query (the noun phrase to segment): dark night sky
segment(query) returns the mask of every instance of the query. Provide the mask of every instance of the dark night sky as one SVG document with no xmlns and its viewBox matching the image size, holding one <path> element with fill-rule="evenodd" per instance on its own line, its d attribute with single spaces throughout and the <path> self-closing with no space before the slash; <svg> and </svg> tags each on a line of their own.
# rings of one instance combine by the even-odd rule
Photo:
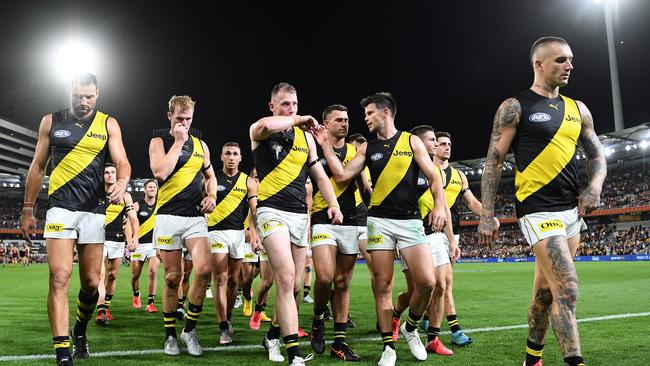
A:
<svg viewBox="0 0 650 366">
<path fill-rule="evenodd" d="M 586 103 L 593 113 L 598 134 L 614 130 L 603 8 L 589 0 L 504 1 L 462 1 L 449 2 L 401 1 L 382 6 L 377 2 L 302 2 L 300 6 L 283 2 L 212 2 L 221 9 L 209 12 L 203 3 L 178 2 L 175 6 L 129 2 L 22 2 L 3 7 L 3 20 L 0 24 L 0 115 L 34 128 L 43 114 L 65 107 L 66 85 L 59 85 L 45 67 L 49 61 L 43 52 L 58 35 L 75 34 L 92 39 L 105 55 L 103 73 L 98 74 L 101 93 L 98 108 L 113 115 L 120 121 L 128 154 L 134 168 L 133 177 L 149 176 L 147 149 L 152 130 L 169 126 L 165 116 L 166 102 L 172 94 L 191 94 L 198 102 L 193 126 L 202 130 L 216 162 L 221 144 L 232 139 L 243 144 L 249 167 L 248 125 L 269 113 L 267 107 L 271 87 L 281 80 L 297 86 L 301 113 L 319 116 L 326 105 L 339 102 L 350 107 L 351 132 L 367 133 L 359 100 L 376 91 L 391 91 L 398 102 L 397 127 L 406 130 L 422 122 L 452 133 L 454 140 L 453 160 L 476 158 L 485 155 L 494 112 L 502 100 L 531 86 L 533 74 L 527 58 L 531 43 L 542 35 L 558 35 L 568 40 L 576 57 L 570 83 L 562 92 Z M 650 121 L 646 87 L 650 62 L 650 2 L 643 0 L 620 0 L 615 23 L 616 43 L 626 128 Z M 18 90 L 19 101 L 6 96 Z"/>
</svg>

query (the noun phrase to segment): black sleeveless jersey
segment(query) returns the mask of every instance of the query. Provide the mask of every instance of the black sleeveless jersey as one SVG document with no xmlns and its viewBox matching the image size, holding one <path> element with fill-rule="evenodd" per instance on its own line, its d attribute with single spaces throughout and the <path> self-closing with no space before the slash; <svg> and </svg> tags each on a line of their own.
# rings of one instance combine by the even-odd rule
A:
<svg viewBox="0 0 650 366">
<path fill-rule="evenodd" d="M 217 189 L 217 193 L 216 206 L 213 212 L 208 215 L 208 226 L 210 231 L 217 230 L 243 230 L 248 211 L 247 198 L 248 191 L 247 186 L 247 174 L 240 172 L 231 177 L 227 176 L 221 169 L 216 172 L 216 176 L 218 184 Z"/>
<path fill-rule="evenodd" d="M 67 109 L 52 113 L 52 123 L 50 131 L 50 165 L 51 170 L 48 191 L 48 208 L 58 207 L 74 211 L 94 212 L 104 197 L 104 181 L 103 174 L 108 152 L 108 134 L 107 123 L 108 115 L 98 111 L 93 112 L 89 117 L 79 120 Z"/>
<path fill-rule="evenodd" d="M 124 224 L 125 206 L 123 202 L 118 204 L 109 204 L 106 209 L 105 230 L 105 241 L 111 241 L 122 242 L 125 240 L 124 229 L 123 231 Z"/>
<path fill-rule="evenodd" d="M 341 225 L 352 226 L 365 226 L 366 222 L 367 212 L 361 198 L 360 193 L 354 180 L 341 184 L 337 183 L 333 177 L 323 153 L 321 146 L 317 144 L 317 153 L 321 163 L 331 183 L 343 216 L 343 221 Z M 327 213 L 328 206 L 322 194 L 318 189 L 318 185 L 314 184 L 311 224 L 331 224 L 331 219 L 328 218 Z M 354 145 L 347 143 L 341 148 L 334 148 L 335 154 L 344 166 L 348 164 L 356 154 L 356 149 Z"/>
<path fill-rule="evenodd" d="M 394 136 L 387 140 L 376 139 L 368 143 L 366 154 L 366 164 L 369 169 L 374 188 L 370 199 L 369 216 L 393 219 L 420 219 L 420 213 L 418 205 L 417 183 L 420 170 L 414 158 L 414 153 L 410 143 L 410 133 L 398 131 Z"/>
<path fill-rule="evenodd" d="M 204 151 L 200 139 L 191 135 L 183 146 L 176 165 L 167 179 L 163 181 L 159 181 L 159 189 L 156 214 L 165 214 L 189 217 L 203 216 L 200 210 L 200 204 L 202 200 L 203 188 L 202 180 L 203 178 L 202 170 L 204 159 Z M 165 154 L 166 154 L 174 143 L 174 137 L 170 134 L 161 135 L 163 142 Z"/>
<path fill-rule="evenodd" d="M 301 129 L 294 127 L 288 130 L 276 133 L 260 143 L 253 151 L 254 163 L 259 177 L 258 202 L 258 207 L 267 207 L 295 213 L 307 213 L 306 194 L 306 185 L 307 171 L 306 165 L 309 154 L 309 150 L 305 134 Z"/>
<path fill-rule="evenodd" d="M 512 149 L 516 162 L 515 180 L 516 212 L 519 218 L 529 213 L 551 211 L 563 211 L 576 207 L 579 193 L 579 188 L 576 159 L 577 143 L 582 127 L 581 115 L 575 101 L 562 95 L 552 99 L 540 95 L 529 89 L 516 96 L 521 106 L 521 116 L 512 145 Z"/>
<path fill-rule="evenodd" d="M 156 201 L 152 205 L 148 205 L 146 201 L 143 199 L 138 202 L 138 210 L 137 215 L 139 223 L 140 229 L 139 234 L 138 232 L 139 243 L 153 243 L 152 235 L 155 224 L 155 213 Z"/>
</svg>

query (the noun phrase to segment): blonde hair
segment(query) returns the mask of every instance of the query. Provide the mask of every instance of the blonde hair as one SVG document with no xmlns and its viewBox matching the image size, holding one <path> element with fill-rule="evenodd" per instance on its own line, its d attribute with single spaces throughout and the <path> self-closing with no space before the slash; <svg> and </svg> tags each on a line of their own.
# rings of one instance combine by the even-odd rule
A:
<svg viewBox="0 0 650 366">
<path fill-rule="evenodd" d="M 173 113 L 176 106 L 180 106 L 181 110 L 190 109 L 194 110 L 195 103 L 190 96 L 184 95 L 179 96 L 175 95 L 170 98 L 168 104 L 168 108 L 169 112 Z"/>
</svg>

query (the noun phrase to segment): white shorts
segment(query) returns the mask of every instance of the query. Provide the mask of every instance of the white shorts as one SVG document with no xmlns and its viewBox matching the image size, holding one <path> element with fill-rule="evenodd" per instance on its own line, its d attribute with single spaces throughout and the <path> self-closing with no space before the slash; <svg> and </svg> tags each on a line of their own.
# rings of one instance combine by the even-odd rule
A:
<svg viewBox="0 0 650 366">
<path fill-rule="evenodd" d="M 443 239 L 442 239 L 449 257 L 450 259 L 453 255 L 453 253 L 451 252 L 449 240 L 448 240 L 446 235 L 443 234 L 445 233 L 440 233 L 438 234 L 442 234 Z M 458 234 L 454 234 L 454 237 L 456 241 L 457 245 L 460 245 L 460 235 Z"/>
<path fill-rule="evenodd" d="M 244 243 L 244 256 L 242 262 L 245 263 L 255 263 L 259 262 L 259 257 L 257 253 L 253 252 L 252 248 L 250 243 Z"/>
<path fill-rule="evenodd" d="M 245 245 L 245 237 L 244 230 L 217 230 L 209 232 L 209 241 L 211 248 L 211 254 L 229 254 L 230 257 L 234 259 L 243 259 L 245 252 L 244 243 Z"/>
<path fill-rule="evenodd" d="M 44 238 L 67 239 L 76 239 L 77 244 L 102 244 L 105 240 L 105 215 L 88 212 L 78 211 L 72 211 L 57 207 L 53 207 L 47 210 L 45 223 Z"/>
<path fill-rule="evenodd" d="M 399 250 L 416 245 L 429 243 L 425 235 L 422 220 L 416 219 L 405 219 L 401 220 L 397 219 L 378 218 L 369 216 L 367 224 L 368 226 L 368 236 L 367 251 L 378 250 Z"/>
<path fill-rule="evenodd" d="M 207 222 L 203 216 L 191 217 L 179 216 L 163 214 L 157 214 L 156 221 L 153 232 L 153 240 L 157 249 L 166 250 L 179 250 L 183 248 L 185 239 L 190 239 L 204 237 L 208 238 Z"/>
<path fill-rule="evenodd" d="M 339 253 L 349 255 L 355 255 L 359 253 L 359 248 L 358 239 L 359 231 L 357 226 L 346 226 L 326 224 L 317 224 L 312 226 L 311 235 L 311 246 L 312 248 L 323 245 L 329 245 L 336 246 Z"/>
<path fill-rule="evenodd" d="M 367 240 L 368 236 L 368 231 L 367 226 L 357 226 L 358 233 L 357 238 L 358 241 L 365 240 Z"/>
<path fill-rule="evenodd" d="M 125 242 L 107 241 L 104 244 L 103 254 L 110 260 L 124 257 L 125 247 Z"/>
<path fill-rule="evenodd" d="M 262 207 L 257 209 L 258 232 L 262 241 L 271 234 L 276 233 L 286 233 L 290 238 L 290 242 L 298 246 L 305 247 L 309 246 L 308 230 L 309 216 L 306 214 L 288 212 L 267 207 Z"/>
<path fill-rule="evenodd" d="M 518 220 L 519 226 L 528 243 L 532 246 L 538 242 L 552 236 L 563 236 L 570 238 L 574 236 L 582 231 L 587 229 L 585 222 L 578 214 L 577 208 L 556 212 L 542 212 L 532 213 L 524 216 Z"/>
<path fill-rule="evenodd" d="M 148 260 L 148 259 L 156 256 L 156 250 L 153 243 L 139 243 L 135 251 L 130 254 L 131 261 L 139 261 L 143 262 Z"/>
<path fill-rule="evenodd" d="M 449 243 L 445 234 L 443 233 L 433 233 L 426 236 L 427 240 L 428 240 L 432 255 L 433 258 L 434 268 L 437 267 L 451 263 L 450 262 L 450 258 L 448 252 Z M 400 260 L 402 271 L 408 270 L 408 267 L 402 257 Z"/>
</svg>

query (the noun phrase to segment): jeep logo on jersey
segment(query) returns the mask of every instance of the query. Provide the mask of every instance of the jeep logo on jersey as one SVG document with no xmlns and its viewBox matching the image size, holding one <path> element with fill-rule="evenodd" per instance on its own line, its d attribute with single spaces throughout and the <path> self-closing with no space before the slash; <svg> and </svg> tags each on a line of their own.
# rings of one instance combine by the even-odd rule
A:
<svg viewBox="0 0 650 366">
<path fill-rule="evenodd" d="M 236 192 L 245 193 L 246 193 L 246 189 L 245 189 L 238 187 L 233 187 L 232 191 Z"/>
<path fill-rule="evenodd" d="M 537 112 L 539 113 L 535 113 L 529 116 L 529 121 L 534 122 L 545 122 L 551 120 L 551 116 L 549 114 L 541 112 Z"/>
<path fill-rule="evenodd" d="M 381 153 L 375 153 L 371 155 L 370 158 L 371 161 L 376 161 L 382 158 L 383 158 L 383 154 Z"/>
<path fill-rule="evenodd" d="M 62 138 L 69 137 L 71 134 L 71 132 L 67 130 L 56 130 L 55 132 L 54 130 L 53 136 L 57 138 Z"/>
<path fill-rule="evenodd" d="M 204 155 L 199 153 L 200 152 L 195 151 L 193 154 L 193 156 L 198 158 L 203 159 L 204 157 Z"/>
<path fill-rule="evenodd" d="M 103 134 L 100 134 L 89 131 L 86 135 L 87 137 L 96 138 L 102 140 L 106 140 L 107 138 L 107 136 Z"/>
<path fill-rule="evenodd" d="M 217 189 L 219 192 L 227 190 L 226 189 L 226 187 L 222 185 L 218 185 L 217 188 Z"/>
<path fill-rule="evenodd" d="M 565 118 L 566 121 L 571 122 L 581 123 L 581 119 L 579 117 L 575 117 L 570 115 L 567 115 Z"/>
<path fill-rule="evenodd" d="M 413 155 L 413 153 L 409 151 L 403 151 L 395 150 L 392 155 L 397 157 L 400 156 L 412 157 Z"/>
<path fill-rule="evenodd" d="M 294 151 L 302 152 L 306 154 L 309 152 L 308 148 L 296 146 L 293 146 L 292 149 Z"/>
</svg>

